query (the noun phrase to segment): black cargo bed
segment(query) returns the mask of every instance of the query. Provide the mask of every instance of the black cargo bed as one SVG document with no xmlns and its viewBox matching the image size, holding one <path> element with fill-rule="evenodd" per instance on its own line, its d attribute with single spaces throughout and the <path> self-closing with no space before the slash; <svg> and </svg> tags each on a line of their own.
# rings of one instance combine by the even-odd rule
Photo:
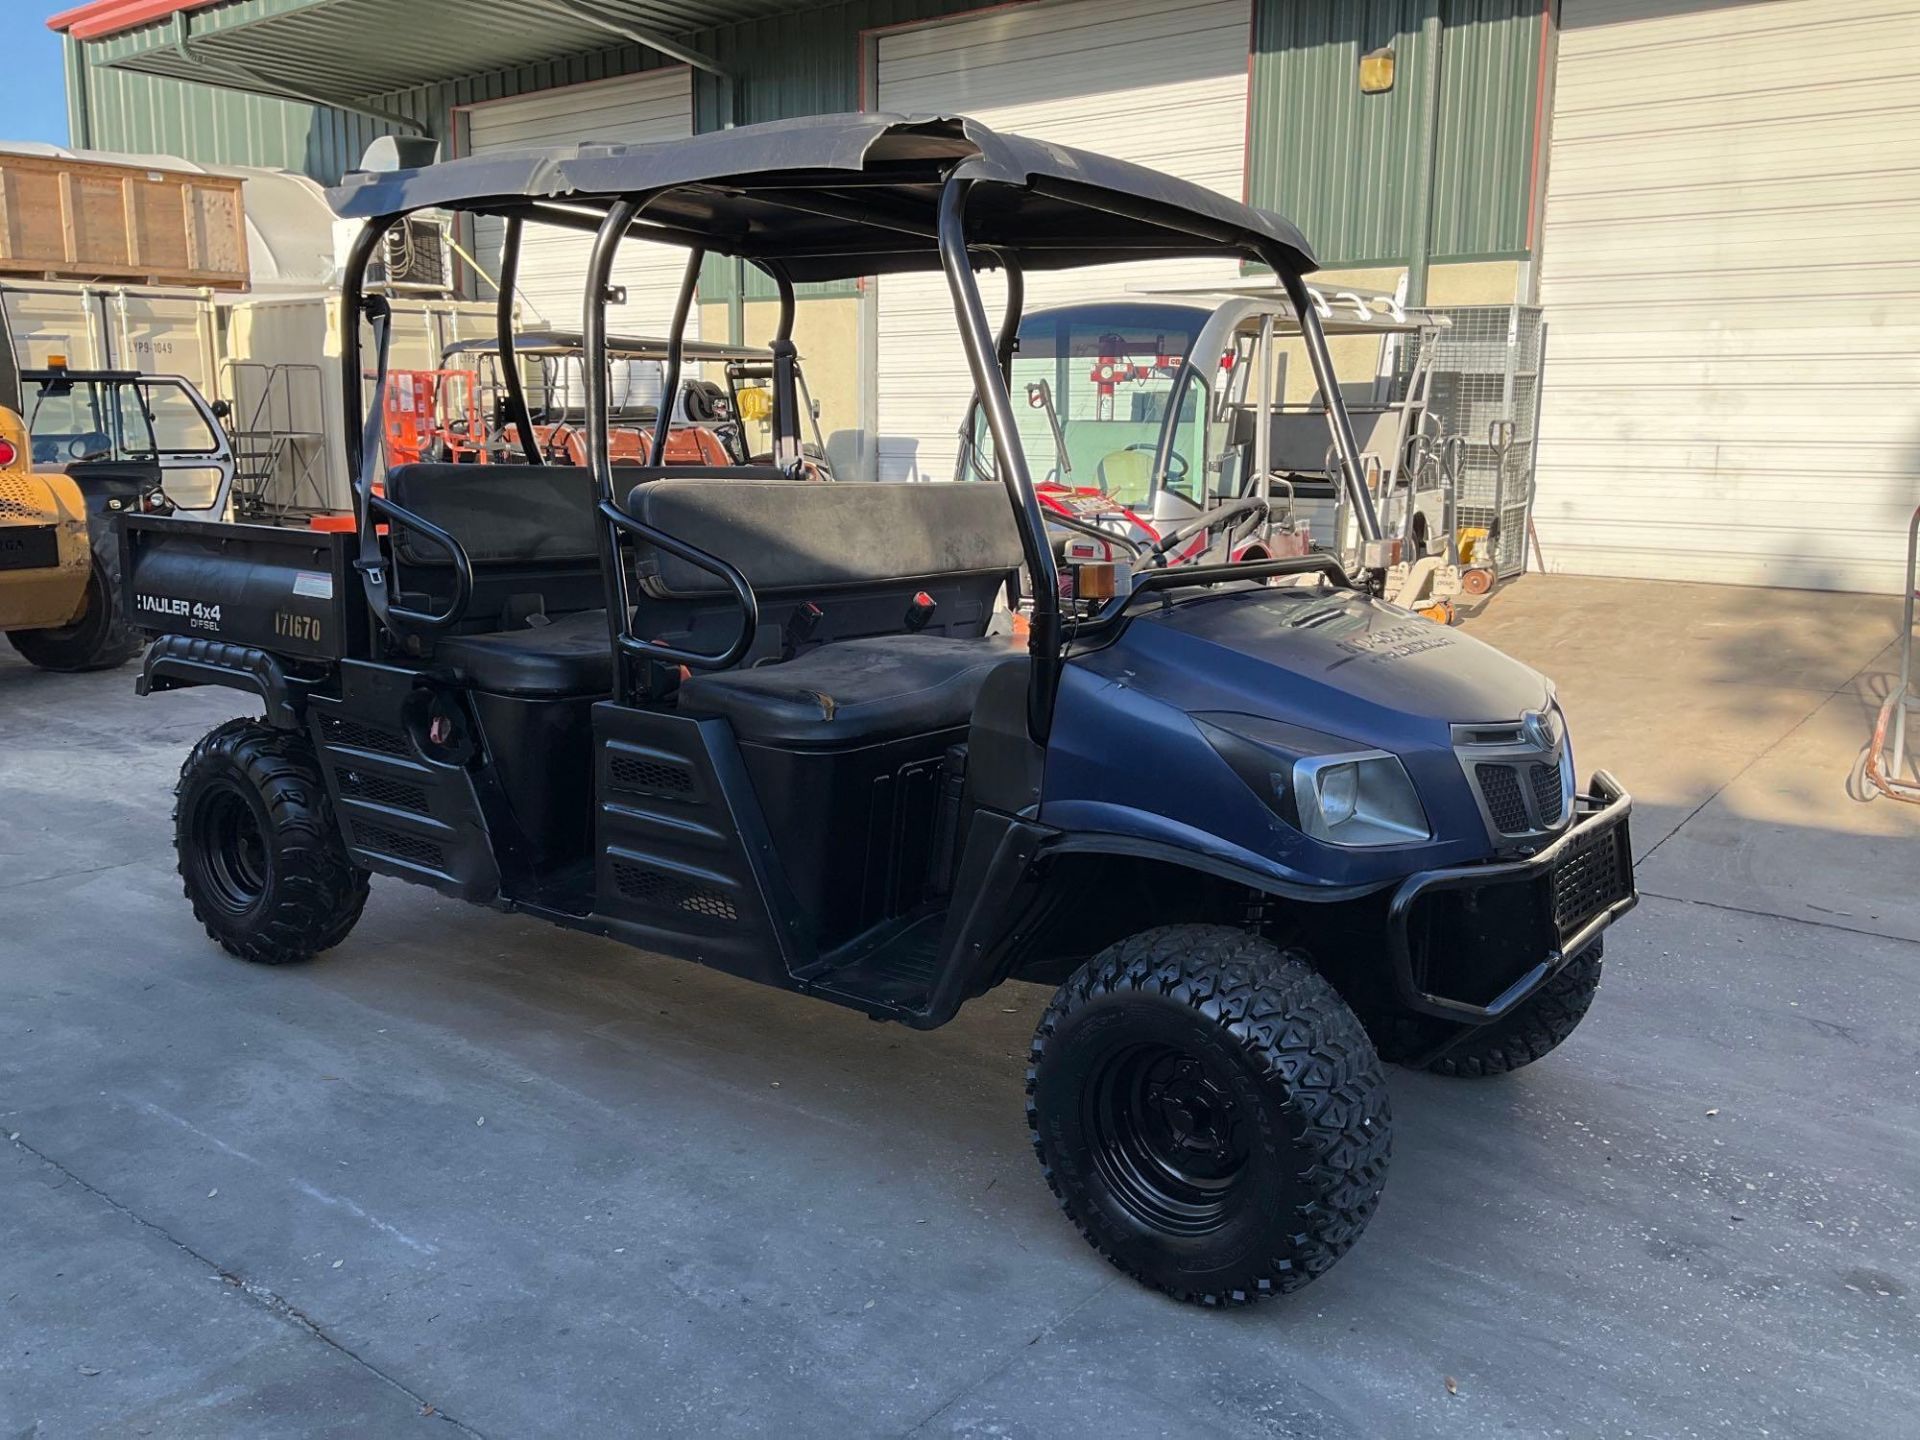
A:
<svg viewBox="0 0 1920 1440">
<path fill-rule="evenodd" d="M 132 625 L 156 635 L 177 635 L 253 648 L 292 660 L 326 661 L 364 655 L 369 642 L 364 593 L 351 561 L 358 539 L 352 534 L 263 525 L 215 523 L 157 516 L 125 515 L 120 518 L 123 599 Z"/>
</svg>

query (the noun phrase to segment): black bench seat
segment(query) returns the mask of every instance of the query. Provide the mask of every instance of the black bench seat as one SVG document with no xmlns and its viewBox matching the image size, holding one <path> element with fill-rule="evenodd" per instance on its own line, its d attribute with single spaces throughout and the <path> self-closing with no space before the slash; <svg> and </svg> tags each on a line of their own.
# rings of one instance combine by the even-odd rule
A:
<svg viewBox="0 0 1920 1440">
<path fill-rule="evenodd" d="M 522 697 L 555 697 L 611 694 L 612 684 L 612 648 L 605 609 L 576 612 L 544 624 L 532 623 L 521 628 L 445 637 L 436 645 L 436 657 L 456 668 L 470 685 L 481 690 Z"/>
<path fill-rule="evenodd" d="M 982 683 L 996 666 L 1025 652 L 1002 636 L 960 639 L 943 636 L 902 634 L 846 640 L 820 647 L 784 663 L 700 674 L 681 684 L 678 707 L 683 714 L 726 719 L 740 742 L 798 749 L 838 749 L 967 725 Z"/>
</svg>

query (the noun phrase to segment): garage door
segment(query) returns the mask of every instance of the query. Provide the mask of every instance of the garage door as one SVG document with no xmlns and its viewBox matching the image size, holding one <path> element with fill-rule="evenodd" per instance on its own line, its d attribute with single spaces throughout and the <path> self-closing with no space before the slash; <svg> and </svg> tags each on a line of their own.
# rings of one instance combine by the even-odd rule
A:
<svg viewBox="0 0 1920 1440">
<path fill-rule="evenodd" d="M 1564 0 L 1542 252 L 1542 297 L 1549 326 L 1536 516 L 1541 549 L 1551 569 L 1848 590 L 1898 590 L 1906 519 L 1920 496 L 1920 168 L 1920 10 L 1909 0 L 1692 0 Z"/>
<path fill-rule="evenodd" d="M 685 138 L 692 133 L 690 72 L 683 66 L 605 81 L 561 88 L 475 105 L 468 110 L 467 149 L 474 154 L 585 141 L 640 143 Z M 571 331 L 581 328 L 584 296 L 582 281 L 592 241 L 589 237 L 531 224 L 525 228 L 518 288 L 527 324 L 538 323 Z M 628 288 L 627 306 L 609 308 L 610 330 L 658 335 L 667 329 L 684 266 L 684 252 L 668 246 L 630 243 L 623 245 L 614 280 Z M 498 222 L 477 227 L 478 258 L 492 270 L 497 270 L 500 228 Z M 689 335 L 697 334 L 697 310 L 689 322 Z"/>
<path fill-rule="evenodd" d="M 1160 168 L 1238 198 L 1243 190 L 1249 20 L 1248 0 L 1158 0 L 1071 0 L 1004 7 L 963 20 L 885 33 L 877 43 L 877 109 L 907 113 L 965 113 L 1001 130 L 1023 133 Z M 950 479 L 957 451 L 954 437 L 972 390 L 944 284 L 937 276 L 887 276 L 880 282 L 878 405 L 880 477 Z M 1206 260 L 1121 265 L 1065 276 L 1035 275 L 1027 286 L 1027 306 L 1116 294 L 1137 283 L 1207 284 L 1238 273 L 1233 261 Z M 989 275 L 981 283 L 990 311 L 997 312 L 1005 290 Z"/>
</svg>

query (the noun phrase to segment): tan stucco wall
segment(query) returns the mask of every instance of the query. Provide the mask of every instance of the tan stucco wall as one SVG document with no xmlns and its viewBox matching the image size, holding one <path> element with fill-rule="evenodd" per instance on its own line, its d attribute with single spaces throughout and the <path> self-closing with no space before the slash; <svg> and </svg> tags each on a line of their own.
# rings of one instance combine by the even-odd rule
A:
<svg viewBox="0 0 1920 1440">
<path fill-rule="evenodd" d="M 859 341 L 859 298 L 855 296 L 803 299 L 796 303 L 794 337 L 808 390 L 820 407 L 819 425 L 823 437 L 830 438 L 836 430 L 853 430 L 858 424 L 860 410 Z M 778 318 L 777 301 L 749 301 L 745 308 L 744 342 L 763 346 L 771 340 Z M 723 303 L 703 303 L 700 307 L 701 336 L 723 342 L 728 336 L 728 307 Z"/>
</svg>

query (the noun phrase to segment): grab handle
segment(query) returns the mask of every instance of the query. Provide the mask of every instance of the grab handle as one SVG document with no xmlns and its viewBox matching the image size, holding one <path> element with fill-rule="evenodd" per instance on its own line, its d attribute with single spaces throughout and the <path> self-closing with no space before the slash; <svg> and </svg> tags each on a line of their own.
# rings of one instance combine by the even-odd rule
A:
<svg viewBox="0 0 1920 1440">
<path fill-rule="evenodd" d="M 759 623 L 758 601 L 750 584 L 738 569 L 722 559 L 690 545 L 637 519 L 607 500 L 599 502 L 600 513 L 616 527 L 643 540 L 662 551 L 721 578 L 732 590 L 742 615 L 742 628 L 730 647 L 717 653 L 688 650 L 654 641 L 644 641 L 631 634 L 629 621 L 624 617 L 615 638 L 625 651 L 649 659 L 701 669 L 723 670 L 737 664 L 750 651 Z"/>
<path fill-rule="evenodd" d="M 415 630 L 436 633 L 448 630 L 462 619 L 470 601 L 474 584 L 472 561 L 464 547 L 452 534 L 377 493 L 369 492 L 364 498 L 369 512 L 381 514 L 391 523 L 390 542 L 397 551 L 400 530 L 414 532 L 448 555 L 453 570 L 454 594 L 444 612 L 419 611 L 396 603 L 393 597 L 397 592 L 397 565 L 380 558 L 359 560 L 355 563 L 381 591 L 384 602 L 381 617 L 385 623 L 398 622 Z"/>
</svg>

